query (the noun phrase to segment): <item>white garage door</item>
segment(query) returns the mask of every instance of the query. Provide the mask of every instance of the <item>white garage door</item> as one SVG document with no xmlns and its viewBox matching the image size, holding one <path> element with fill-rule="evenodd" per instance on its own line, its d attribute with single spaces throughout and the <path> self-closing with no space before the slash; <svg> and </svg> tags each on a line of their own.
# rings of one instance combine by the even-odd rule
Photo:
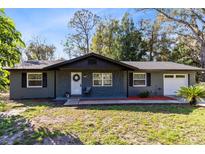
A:
<svg viewBox="0 0 205 154">
<path fill-rule="evenodd" d="M 178 91 L 180 87 L 184 86 L 188 86 L 188 75 L 186 74 L 164 74 L 164 95 L 176 95 L 177 90 Z"/>
</svg>

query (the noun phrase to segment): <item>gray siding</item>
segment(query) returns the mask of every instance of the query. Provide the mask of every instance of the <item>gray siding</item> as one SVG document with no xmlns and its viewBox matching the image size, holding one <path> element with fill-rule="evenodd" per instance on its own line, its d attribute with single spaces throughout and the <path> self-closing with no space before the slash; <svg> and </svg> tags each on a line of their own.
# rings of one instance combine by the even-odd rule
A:
<svg viewBox="0 0 205 154">
<path fill-rule="evenodd" d="M 61 71 L 56 71 L 56 97 L 63 97 L 65 96 L 65 92 L 70 92 L 71 88 L 71 82 L 70 75 L 71 77 L 71 72 L 67 70 L 59 70 Z"/>
<path fill-rule="evenodd" d="M 103 70 L 119 70 L 124 68 L 125 70 L 125 68 L 121 66 L 108 61 L 103 60 L 98 58 L 88 58 L 75 62 L 71 63 L 61 67 L 61 69 L 68 69 L 83 70 L 100 70 L 98 69 Z M 96 60 L 96 64 L 89 64 L 89 59 L 93 59 Z"/>
<path fill-rule="evenodd" d="M 164 88 L 162 87 L 164 87 L 163 82 L 163 74 L 170 74 L 168 73 L 173 74 L 171 73 L 176 74 L 190 74 L 190 85 L 194 85 L 196 83 L 195 76 L 195 72 L 191 71 L 192 72 L 176 71 L 178 72 L 174 71 L 176 72 L 172 71 L 168 71 L 170 72 L 148 72 L 146 73 L 151 73 L 151 86 L 141 87 L 137 87 L 129 86 L 128 90 L 129 92 L 129 96 L 135 96 L 140 95 L 138 94 L 145 91 L 149 91 L 151 95 L 155 95 L 156 97 L 156 95 L 161 96 L 163 95 Z"/>
<path fill-rule="evenodd" d="M 82 90 L 86 87 L 92 87 L 92 91 L 90 96 L 88 97 L 126 97 L 127 93 L 127 86 L 126 71 L 105 71 L 108 72 L 112 72 L 113 78 L 113 85 L 110 87 L 93 87 L 92 84 L 92 73 L 95 72 L 100 72 L 98 71 L 81 71 L 82 73 Z M 71 80 L 70 75 L 71 77 L 71 71 L 65 70 L 60 70 L 62 71 L 57 71 L 56 80 L 57 81 L 56 88 L 57 91 L 56 94 L 57 97 L 64 97 L 66 91 L 71 93 Z M 75 72 L 77 71 L 72 71 Z"/>
<path fill-rule="evenodd" d="M 82 89 L 83 89 L 88 86 L 91 86 L 92 88 L 92 92 L 89 98 L 99 98 L 114 97 L 112 98 L 119 97 L 126 97 L 127 95 L 127 71 L 118 70 L 106 71 L 90 71 L 84 71 L 86 70 L 80 72 L 82 72 Z M 47 71 L 47 87 L 45 88 L 22 88 L 21 85 L 21 79 L 22 71 L 11 71 L 10 78 L 11 83 L 10 84 L 10 98 L 13 99 L 36 98 L 53 98 L 54 96 L 54 71 Z M 163 95 L 163 74 L 166 73 L 177 73 L 175 72 L 148 72 L 151 73 L 151 86 L 147 87 L 135 87 L 129 86 L 128 89 L 128 95 L 131 96 L 136 96 L 141 92 L 146 91 L 150 91 L 152 95 Z M 70 78 L 72 70 L 58 70 L 60 71 L 56 71 L 56 97 L 64 97 L 65 92 L 70 92 L 71 90 L 71 78 Z M 113 83 L 112 87 L 96 87 L 92 87 L 92 75 L 93 72 L 112 72 L 113 74 Z M 191 71 L 193 72 L 176 72 L 180 74 L 184 73 L 189 74 L 190 74 L 190 83 L 191 85 L 195 84 L 195 72 Z M 77 70 L 73 70 L 74 73 Z"/>
<path fill-rule="evenodd" d="M 82 82 L 83 88 L 83 89 L 88 86 L 91 86 L 92 88 L 91 97 L 126 97 L 127 93 L 126 78 L 126 72 L 120 71 L 112 71 L 112 86 L 110 87 L 93 87 L 92 84 L 92 73 L 94 72 L 83 72 L 83 76 L 84 75 L 88 76 L 85 78 L 83 78 L 83 84 Z"/>
<path fill-rule="evenodd" d="M 192 72 L 188 73 L 190 74 L 190 85 L 192 85 L 196 84 L 196 72 Z"/>
<path fill-rule="evenodd" d="M 52 71 L 45 71 L 43 72 L 47 72 L 47 87 L 45 88 L 22 88 L 22 83 L 21 85 L 22 77 L 22 71 L 11 71 L 10 76 L 10 98 L 13 99 L 18 99 L 35 98 L 53 98 L 54 96 L 54 72 Z"/>
</svg>

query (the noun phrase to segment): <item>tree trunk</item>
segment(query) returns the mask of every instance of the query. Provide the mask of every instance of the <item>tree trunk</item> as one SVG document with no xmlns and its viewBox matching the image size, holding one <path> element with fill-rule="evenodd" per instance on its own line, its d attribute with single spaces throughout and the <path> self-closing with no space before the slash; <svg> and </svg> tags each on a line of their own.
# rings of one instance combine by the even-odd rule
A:
<svg viewBox="0 0 205 154">
<path fill-rule="evenodd" d="M 87 50 L 86 52 L 89 53 L 89 38 L 87 34 L 86 37 Z"/>
<path fill-rule="evenodd" d="M 200 61 L 202 69 L 203 68 L 205 68 L 205 42 L 202 42 L 201 45 L 201 50 L 200 55 L 201 61 Z M 205 82 L 205 74 L 202 74 L 202 81 Z"/>
<path fill-rule="evenodd" d="M 150 50 L 150 53 L 149 58 L 150 56 L 149 61 L 153 61 L 153 52 L 154 51 Z"/>
<path fill-rule="evenodd" d="M 201 67 L 205 68 L 205 42 L 202 42 L 201 47 L 201 51 L 200 55 L 201 61 Z"/>
<path fill-rule="evenodd" d="M 150 56 L 149 54 L 150 58 L 149 56 L 149 61 L 153 61 L 153 57 L 154 57 L 153 53 L 154 47 L 154 35 L 153 31 L 152 31 L 150 43 Z"/>
<path fill-rule="evenodd" d="M 193 97 L 191 101 L 189 102 L 191 106 L 192 105 L 196 105 L 197 102 L 196 97 Z"/>
</svg>

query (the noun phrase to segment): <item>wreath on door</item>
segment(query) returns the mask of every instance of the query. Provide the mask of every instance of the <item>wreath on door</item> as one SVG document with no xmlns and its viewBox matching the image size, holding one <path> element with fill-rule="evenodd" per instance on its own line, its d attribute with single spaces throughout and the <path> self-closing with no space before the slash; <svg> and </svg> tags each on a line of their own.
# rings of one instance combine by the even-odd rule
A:
<svg viewBox="0 0 205 154">
<path fill-rule="evenodd" d="M 79 74 L 74 74 L 73 76 L 73 80 L 77 82 L 78 80 L 79 82 L 80 78 Z"/>
</svg>

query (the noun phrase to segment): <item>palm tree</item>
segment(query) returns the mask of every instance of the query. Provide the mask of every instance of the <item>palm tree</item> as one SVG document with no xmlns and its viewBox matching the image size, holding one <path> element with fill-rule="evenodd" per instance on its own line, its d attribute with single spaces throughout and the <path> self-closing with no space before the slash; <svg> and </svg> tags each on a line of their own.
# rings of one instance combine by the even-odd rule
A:
<svg viewBox="0 0 205 154">
<path fill-rule="evenodd" d="M 185 98 L 190 104 L 191 105 L 196 105 L 197 101 L 204 97 L 205 97 L 205 87 L 201 85 L 193 85 L 195 86 L 185 87 L 181 87 L 177 93 L 177 95 Z"/>
</svg>

